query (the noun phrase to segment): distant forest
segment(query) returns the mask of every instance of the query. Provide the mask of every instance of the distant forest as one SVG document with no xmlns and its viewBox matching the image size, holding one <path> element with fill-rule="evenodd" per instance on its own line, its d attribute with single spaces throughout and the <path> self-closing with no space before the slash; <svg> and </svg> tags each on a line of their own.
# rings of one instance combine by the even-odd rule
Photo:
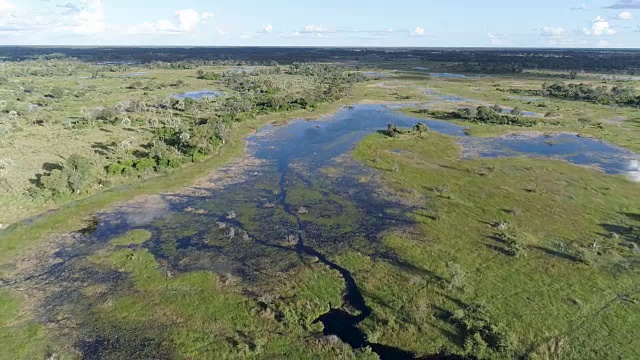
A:
<svg viewBox="0 0 640 360">
<path fill-rule="evenodd" d="M 301 48 L 251 47 L 220 48 L 216 47 L 173 48 L 123 47 L 100 48 L 96 47 L 24 47 L 8 46 L 0 48 L 0 61 L 21 61 L 34 59 L 64 57 L 73 57 L 84 61 L 120 64 L 143 64 L 155 62 L 208 61 L 227 63 L 239 65 L 272 63 L 289 64 L 296 62 L 354 62 L 354 66 L 361 62 L 405 61 L 424 62 L 434 61 L 438 62 L 457 63 L 459 71 L 481 73 L 517 73 L 524 70 L 541 69 L 557 70 L 594 71 L 610 73 L 640 74 L 640 51 L 634 50 L 554 49 L 500 49 L 434 48 L 427 49 L 413 48 Z"/>
</svg>

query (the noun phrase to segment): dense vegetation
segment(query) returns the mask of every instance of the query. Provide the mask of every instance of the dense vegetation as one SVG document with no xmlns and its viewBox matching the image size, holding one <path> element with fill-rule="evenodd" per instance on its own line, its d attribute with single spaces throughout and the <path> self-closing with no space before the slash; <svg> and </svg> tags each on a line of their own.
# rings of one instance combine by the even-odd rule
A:
<svg viewBox="0 0 640 360">
<path fill-rule="evenodd" d="M 556 82 L 550 84 L 544 83 L 541 90 L 510 89 L 509 91 L 514 93 L 543 96 L 548 96 L 578 101 L 583 101 L 606 105 L 612 105 L 640 107 L 640 95 L 633 87 L 616 85 L 611 87 L 607 86 L 596 86 L 591 84 L 579 83 L 570 83 Z"/>
<path fill-rule="evenodd" d="M 147 96 L 138 100 L 121 101 L 109 106 L 81 109 L 81 116 L 64 119 L 64 124 L 72 128 L 86 129 L 118 126 L 124 129 L 147 129 L 150 133 L 145 142 L 135 143 L 129 139 L 98 144 L 102 154 L 109 160 L 102 170 L 98 162 L 74 153 L 65 163 L 45 167 L 44 173 L 37 175 L 29 194 L 34 197 L 44 199 L 66 197 L 109 186 L 113 176 L 146 176 L 151 173 L 179 167 L 186 163 L 199 161 L 218 151 L 227 141 L 233 128 L 238 124 L 265 114 L 303 109 L 312 110 L 319 104 L 337 100 L 347 95 L 354 83 L 365 81 L 365 76 L 332 65 L 295 63 L 289 66 L 274 66 L 246 71 L 196 71 L 198 80 L 217 82 L 218 86 L 229 90 L 217 99 L 206 97 L 201 100 L 151 97 Z M 22 85 L 12 80 L 27 77 L 45 77 L 70 76 L 79 72 L 90 73 L 91 78 L 98 79 L 109 74 L 117 74 L 127 70 L 119 67 L 91 65 L 68 59 L 40 59 L 23 63 L 6 65 L 4 86 L 16 96 L 11 100 L 2 102 L 0 109 L 11 122 L 3 122 L 5 132 L 15 132 L 23 126 L 51 125 L 55 118 L 38 116 L 48 114 L 47 109 L 62 107 L 67 99 L 82 100 L 91 89 L 66 89 L 61 86 L 42 88 Z M 144 92 L 183 87 L 184 81 L 179 79 L 163 82 L 151 79 L 132 79 L 125 88 Z M 197 62 L 185 67 L 190 69 L 199 68 Z M 158 63 L 151 63 L 151 67 L 158 67 Z M 36 106 L 40 112 L 31 111 Z"/>
<path fill-rule="evenodd" d="M 446 112 L 448 111 L 423 109 L 416 111 L 420 114 L 425 114 L 440 119 L 460 119 L 471 122 L 484 124 L 503 125 L 510 125 L 527 127 L 531 127 L 538 124 L 538 120 L 534 117 L 529 117 L 523 116 L 521 109 L 517 107 L 512 109 L 503 109 L 500 105 L 495 105 L 491 107 L 486 106 L 470 107 L 463 108 L 456 111 Z"/>
<path fill-rule="evenodd" d="M 443 48 L 421 49 L 399 49 L 299 48 L 165 48 L 161 49 L 139 48 L 118 48 L 114 49 L 92 48 L 50 48 L 0 47 L 0 60 L 24 60 L 37 58 L 56 59 L 66 56 L 74 57 L 85 61 L 127 64 L 148 64 L 157 62 L 163 66 L 174 68 L 189 66 L 194 60 L 219 64 L 240 66 L 261 64 L 266 65 L 275 62 L 290 64 L 295 62 L 336 61 L 352 61 L 376 63 L 385 62 L 399 63 L 418 60 L 423 63 L 436 62 L 453 64 L 453 70 L 486 73 L 519 73 L 526 69 L 549 69 L 571 71 L 596 71 L 612 73 L 637 74 L 640 70 L 640 58 L 635 50 L 599 50 L 577 49 L 457 49 Z"/>
</svg>

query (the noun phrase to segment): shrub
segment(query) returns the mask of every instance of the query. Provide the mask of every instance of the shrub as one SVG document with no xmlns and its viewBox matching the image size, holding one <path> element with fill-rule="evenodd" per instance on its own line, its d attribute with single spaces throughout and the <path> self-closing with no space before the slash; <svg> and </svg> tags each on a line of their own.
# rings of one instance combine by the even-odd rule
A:
<svg viewBox="0 0 640 360">
<path fill-rule="evenodd" d="M 513 233 L 503 231 L 498 234 L 498 237 L 503 244 L 505 245 L 505 249 L 507 253 L 511 256 L 516 257 L 520 257 L 525 255 L 525 249 L 521 237 Z"/>
<path fill-rule="evenodd" d="M 447 289 L 451 291 L 452 290 L 464 290 L 466 283 L 466 274 L 460 265 L 456 263 L 450 262 L 447 264 L 448 278 Z"/>
<path fill-rule="evenodd" d="M 467 354 L 478 356 L 479 358 L 494 357 L 488 352 L 493 351 L 503 354 L 500 358 L 513 358 L 507 354 L 512 353 L 515 347 L 516 340 L 512 334 L 501 324 L 495 324 L 490 318 L 486 308 L 483 304 L 477 303 L 473 303 L 463 309 L 456 310 L 450 317 L 451 321 L 460 328 L 464 336 L 464 347 Z"/>
<path fill-rule="evenodd" d="M 93 172 L 93 166 L 89 159 L 73 153 L 66 161 L 64 166 L 64 170 L 67 174 L 68 178 L 69 186 L 74 192 L 79 193 L 84 190 L 89 183 Z"/>
<path fill-rule="evenodd" d="M 98 112 L 95 119 L 104 121 L 111 122 L 115 121 L 116 117 L 117 117 L 118 113 L 115 109 L 109 107 L 105 107 Z"/>
<path fill-rule="evenodd" d="M 141 172 L 144 172 L 151 171 L 155 170 L 156 165 L 156 161 L 154 159 L 147 157 L 146 157 L 136 161 L 134 165 L 135 169 Z"/>
<path fill-rule="evenodd" d="M 69 194 L 70 190 L 68 186 L 68 177 L 64 174 L 62 170 L 58 169 L 54 169 L 47 175 L 42 176 L 39 180 L 40 184 L 39 184 L 42 189 L 49 190 L 53 196 L 56 196 L 65 194 Z"/>
</svg>

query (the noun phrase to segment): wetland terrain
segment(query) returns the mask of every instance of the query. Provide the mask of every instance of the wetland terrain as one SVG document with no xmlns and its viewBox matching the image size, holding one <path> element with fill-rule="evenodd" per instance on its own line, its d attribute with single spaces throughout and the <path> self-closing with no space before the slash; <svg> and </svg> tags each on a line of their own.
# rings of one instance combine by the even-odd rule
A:
<svg viewBox="0 0 640 360">
<path fill-rule="evenodd" d="M 195 59 L 145 63 L 125 58 L 127 51 L 105 60 L 100 52 L 69 50 L 69 57 L 51 59 L 21 49 L 22 61 L 4 61 L 1 164 L 0 238 L 0 359 L 335 359 L 631 359 L 638 356 L 640 315 L 640 113 L 633 97 L 640 84 L 618 71 L 587 68 L 568 81 L 560 63 L 530 72 L 495 72 L 439 55 L 382 60 L 375 51 L 357 61 L 341 53 L 324 62 L 274 64 L 269 61 Z M 286 57 L 307 56 L 292 50 Z M 570 83 L 582 84 L 577 95 Z M 256 49 L 256 59 L 267 55 Z"/>
</svg>

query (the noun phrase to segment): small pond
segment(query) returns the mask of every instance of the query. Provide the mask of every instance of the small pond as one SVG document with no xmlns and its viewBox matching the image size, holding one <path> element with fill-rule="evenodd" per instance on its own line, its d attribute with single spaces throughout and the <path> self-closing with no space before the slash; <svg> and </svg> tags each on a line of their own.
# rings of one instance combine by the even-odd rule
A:
<svg viewBox="0 0 640 360">
<path fill-rule="evenodd" d="M 534 117 L 541 117 L 544 115 L 542 114 L 530 111 L 526 111 L 522 110 L 521 113 L 523 116 Z M 503 107 L 502 110 L 502 112 L 506 114 L 510 113 L 513 109 L 514 108 L 507 107 Z"/>
<path fill-rule="evenodd" d="M 468 79 L 479 78 L 479 76 L 472 76 L 460 74 L 450 73 L 431 73 L 430 76 L 437 77 L 449 78 L 453 78 Z"/>
<path fill-rule="evenodd" d="M 483 103 L 482 101 L 470 98 L 466 98 L 453 95 L 444 95 L 442 96 L 438 96 L 438 99 L 443 101 L 454 102 L 479 103 L 477 104 Z"/>
<path fill-rule="evenodd" d="M 146 72 L 136 72 L 134 73 L 124 74 L 117 76 L 118 78 L 133 77 L 137 77 L 142 76 L 146 74 Z"/>
<path fill-rule="evenodd" d="M 512 95 L 514 96 L 509 96 L 506 98 L 513 100 L 518 100 L 536 102 L 541 101 L 544 99 L 537 97 L 530 97 L 526 96 Z"/>
<path fill-rule="evenodd" d="M 583 165 L 596 167 L 609 174 L 629 173 L 631 164 L 636 155 L 629 151 L 596 139 L 578 137 L 572 134 L 561 133 L 559 134 L 534 136 L 522 135 L 515 135 L 493 138 L 466 137 L 461 141 L 467 157 L 473 157 L 477 156 L 490 158 L 520 156 L 553 158 L 554 159 L 562 159 L 578 165 Z"/>
<path fill-rule="evenodd" d="M 184 92 L 186 93 L 177 94 L 173 94 L 171 97 L 175 99 L 186 100 L 184 99 L 190 98 L 195 100 L 199 100 L 206 97 L 215 98 L 222 96 L 222 92 L 210 90 L 200 90 L 202 91 Z"/>
</svg>

